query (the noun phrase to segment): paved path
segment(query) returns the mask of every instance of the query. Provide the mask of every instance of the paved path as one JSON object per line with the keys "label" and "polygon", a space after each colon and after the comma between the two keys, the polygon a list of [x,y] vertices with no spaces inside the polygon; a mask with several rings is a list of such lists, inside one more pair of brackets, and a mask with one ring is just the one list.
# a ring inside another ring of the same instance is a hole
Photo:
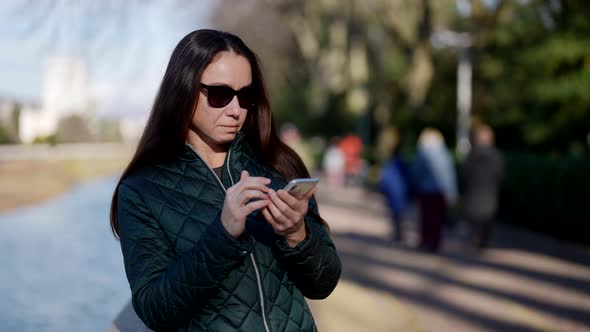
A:
{"label": "paved path", "polygon": [[323,185],[318,192],[321,214],[330,224],[344,267],[342,280],[335,291],[326,301],[310,301],[321,331],[552,331],[590,331],[590,250],[571,246],[554,240],[502,226],[496,226],[490,249],[481,252],[475,251],[464,245],[458,230],[448,234],[441,253],[436,255],[413,250],[416,240],[416,232],[409,226],[406,245],[393,245],[387,240],[391,229],[379,195],[354,188],[330,188]]}

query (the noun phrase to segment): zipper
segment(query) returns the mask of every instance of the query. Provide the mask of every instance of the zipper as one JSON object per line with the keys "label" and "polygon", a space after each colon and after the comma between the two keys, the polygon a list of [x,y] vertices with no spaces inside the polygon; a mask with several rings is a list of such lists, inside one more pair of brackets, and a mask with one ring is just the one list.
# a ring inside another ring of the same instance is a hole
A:
{"label": "zipper", "polygon": [[[266,318],[263,289],[261,281],[261,277],[259,271],[257,267],[257,263],[255,258],[254,253],[250,253],[249,255],[254,267],[260,299],[261,309],[265,331],[270,332],[270,329]],[[206,161],[189,143],[185,144],[201,159],[212,173],[219,183],[225,194],[227,191],[223,184],[221,180],[209,165]],[[226,165],[232,186],[235,184],[229,167],[231,155],[231,150],[232,144],[228,150],[228,154],[226,162]]]}
{"label": "zipper", "polygon": [[[257,263],[253,252],[249,254],[251,261],[252,261],[256,276],[261,305],[261,309],[263,320],[264,325],[266,332],[271,332],[267,322],[265,310],[264,297],[260,274],[257,265]],[[228,152],[228,159],[226,165],[230,179],[233,186],[235,184],[229,167],[230,163],[231,154],[232,150],[231,151],[231,147]]]}
{"label": "zipper", "polygon": [[[207,162],[190,144],[186,143],[187,146],[204,162],[207,167],[211,172],[217,180],[219,183],[224,192],[225,193],[226,193],[226,189],[220,179]],[[228,159],[227,163],[229,164],[229,152],[228,155]],[[232,181],[232,186],[233,184],[233,179]]]}
{"label": "zipper", "polygon": [[232,150],[231,149],[231,145],[230,148],[228,152],[228,154],[226,166],[228,173],[233,187],[234,183],[235,184],[229,167],[231,155]]}
{"label": "zipper", "polygon": [[270,332],[270,329],[267,322],[265,311],[265,307],[262,288],[261,279],[257,266],[257,264],[253,253],[250,253],[250,257],[252,261],[256,276],[259,293],[262,312],[263,320],[264,325],[266,332]]}

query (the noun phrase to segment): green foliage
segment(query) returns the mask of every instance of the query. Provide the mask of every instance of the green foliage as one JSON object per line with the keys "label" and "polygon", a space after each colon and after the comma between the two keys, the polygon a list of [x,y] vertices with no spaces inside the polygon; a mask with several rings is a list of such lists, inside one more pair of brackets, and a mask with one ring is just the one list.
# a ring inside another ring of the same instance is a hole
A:
{"label": "green foliage", "polygon": [[[491,123],[498,128],[500,137],[505,130],[511,131],[514,139],[504,141],[503,148],[537,151],[567,151],[571,145],[584,140],[590,126],[590,96],[587,92],[590,85],[590,26],[585,18],[589,12],[587,3],[572,1],[560,1],[560,8],[554,8],[544,1],[531,1],[527,3],[503,2],[499,13],[487,13],[490,17],[496,14],[494,23],[476,31],[474,87],[478,90],[474,92],[474,114],[479,118]],[[514,126],[521,126],[518,137],[514,137]],[[474,26],[479,18],[472,18]]]}
{"label": "green foliage", "polygon": [[10,115],[5,121],[0,121],[0,144],[15,144],[19,142],[18,130],[19,128],[19,118],[21,106],[17,103],[15,103],[12,108]]}
{"label": "green foliage", "polygon": [[[345,108],[343,95],[334,95],[327,101],[325,110],[321,113],[315,112],[304,104],[300,95],[286,94],[282,94],[284,95],[275,97],[273,105],[274,105],[276,123],[280,126],[286,122],[290,122],[296,125],[301,134],[308,137],[318,135],[319,132],[324,137],[339,136],[356,131],[357,120],[356,115],[341,111]],[[298,112],[293,112],[295,108],[293,106],[299,104]]]}
{"label": "green foliage", "polygon": [[11,143],[10,135],[9,134],[7,130],[0,124],[0,144],[7,144]]}
{"label": "green foliage", "polygon": [[21,106],[20,104],[15,104],[13,107],[11,117],[12,122],[11,125],[14,131],[15,136],[14,134],[16,140],[18,141],[19,127],[20,124]]}
{"label": "green foliage", "polygon": [[[434,31],[447,29],[468,32],[472,37],[473,90],[472,107],[473,121],[487,122],[495,127],[500,147],[528,151],[565,153],[574,145],[585,141],[590,125],[590,63],[590,2],[567,0],[497,1],[493,7],[483,1],[473,1],[471,14],[463,17],[454,11],[455,0],[431,0],[415,1],[393,0],[321,2],[313,0],[298,1],[288,0],[275,1],[247,0],[236,2],[228,0],[220,2],[215,21],[219,28],[239,33],[262,57],[274,111],[279,124],[286,121],[295,122],[305,135],[321,135],[325,137],[356,130],[370,145],[385,127],[392,126],[400,128],[404,136],[413,137],[426,125],[441,128],[450,147],[454,145],[457,122],[457,50],[452,48],[434,49],[430,43],[430,37]],[[350,102],[359,90],[367,99],[357,103]],[[274,34],[260,39],[260,26]],[[226,15],[231,8],[239,9],[241,15]]]}
{"label": "green foliage", "polygon": [[35,144],[48,144],[52,146],[54,146],[58,144],[59,142],[58,138],[56,134],[51,134],[51,135],[35,137],[32,143]]}

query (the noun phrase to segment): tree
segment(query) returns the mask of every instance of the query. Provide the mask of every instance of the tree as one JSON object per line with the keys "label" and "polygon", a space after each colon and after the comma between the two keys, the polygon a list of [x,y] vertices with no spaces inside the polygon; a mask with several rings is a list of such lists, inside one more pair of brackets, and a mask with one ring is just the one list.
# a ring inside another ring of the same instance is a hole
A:
{"label": "tree", "polygon": [[8,118],[4,123],[0,121],[0,144],[14,144],[19,142],[19,137],[18,133],[19,127],[19,117],[21,108],[21,104],[15,103],[12,107],[12,109]]}
{"label": "tree", "polygon": [[474,80],[474,115],[495,125],[500,131],[499,140],[504,147],[523,149],[565,151],[575,142],[584,142],[590,122],[590,97],[586,91],[590,83],[590,25],[587,20],[590,9],[590,3],[582,1],[500,1],[494,10],[477,7],[468,22],[474,28],[476,62]]}
{"label": "tree", "polygon": [[321,134],[329,136],[355,131],[369,144],[376,142],[381,131],[392,125],[398,127],[405,140],[412,142],[420,129],[425,125],[439,127],[452,146],[456,127],[456,81],[457,51],[433,49],[430,42],[433,31],[448,29],[470,33],[474,42],[470,51],[473,61],[473,93],[472,108],[473,120],[491,123],[497,129],[499,145],[505,148],[564,151],[572,144],[585,141],[590,121],[590,96],[586,91],[590,81],[588,55],[590,51],[589,2],[569,0],[499,0],[493,1],[471,0],[469,12],[457,13],[454,0],[374,0],[370,1],[354,0],[249,0],[241,1],[223,0],[213,21],[222,29],[236,32],[261,53],[267,70],[272,102],[278,119],[295,122],[304,134]]}
{"label": "tree", "polygon": [[[258,24],[271,28],[274,34],[263,34],[274,42],[269,42],[271,65],[283,74],[269,86],[282,88],[279,92],[272,92],[274,104],[284,113],[296,114],[306,121],[301,121],[303,133],[323,134],[327,136],[355,131],[363,136],[365,142],[372,143],[380,130],[396,119],[395,113],[411,112],[420,114],[423,109],[433,75],[432,51],[429,40],[432,28],[446,24],[452,11],[451,0],[438,1],[378,0],[368,2],[359,0],[331,1],[253,0],[240,2],[240,12],[251,16],[232,15],[230,20],[224,18],[228,6],[238,6],[238,2],[226,0],[220,5],[218,13],[213,20],[222,29],[236,32],[247,39],[249,35],[256,35]],[[242,9],[249,6],[257,9],[249,11]],[[275,38],[275,31],[284,38]],[[252,44],[256,50],[258,45]]]}
{"label": "tree", "polygon": [[93,138],[91,131],[86,120],[78,115],[69,115],[59,120],[56,133],[56,137],[58,142],[63,143],[88,142],[92,140]]}
{"label": "tree", "polygon": [[11,117],[12,122],[11,125],[13,129],[14,134],[14,141],[17,142],[19,141],[19,135],[20,121],[21,109],[21,105],[17,103],[13,107]]}
{"label": "tree", "polygon": [[7,144],[11,143],[10,137],[5,128],[5,127],[0,125],[0,144]]}

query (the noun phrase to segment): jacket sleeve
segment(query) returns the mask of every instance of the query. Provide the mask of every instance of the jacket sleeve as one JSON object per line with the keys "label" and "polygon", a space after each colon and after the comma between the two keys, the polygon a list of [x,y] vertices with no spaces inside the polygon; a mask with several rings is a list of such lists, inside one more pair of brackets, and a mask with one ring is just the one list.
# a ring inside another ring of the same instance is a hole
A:
{"label": "jacket sleeve", "polygon": [[[295,247],[290,247],[284,239],[277,241],[277,248],[282,261],[291,279],[304,296],[310,299],[323,299],[329,296],[336,286],[338,282],[341,272],[341,262],[334,245],[330,237],[327,226],[312,217],[308,214],[305,218],[306,229],[307,233],[306,238]],[[314,198],[311,199],[309,208],[319,215],[317,209],[317,204]]]}
{"label": "jacket sleeve", "polygon": [[118,199],[118,218],[120,229],[121,246],[128,280],[131,288],[133,306],[137,314],[148,327],[154,330],[173,330],[189,322],[194,313],[202,306],[224,278],[243,261],[248,252],[252,250],[249,238],[235,239],[224,230],[219,217],[205,229],[196,245],[189,251],[178,257],[169,243],[157,220],[143,201],[138,192],[131,187],[123,183],[119,186]]}

